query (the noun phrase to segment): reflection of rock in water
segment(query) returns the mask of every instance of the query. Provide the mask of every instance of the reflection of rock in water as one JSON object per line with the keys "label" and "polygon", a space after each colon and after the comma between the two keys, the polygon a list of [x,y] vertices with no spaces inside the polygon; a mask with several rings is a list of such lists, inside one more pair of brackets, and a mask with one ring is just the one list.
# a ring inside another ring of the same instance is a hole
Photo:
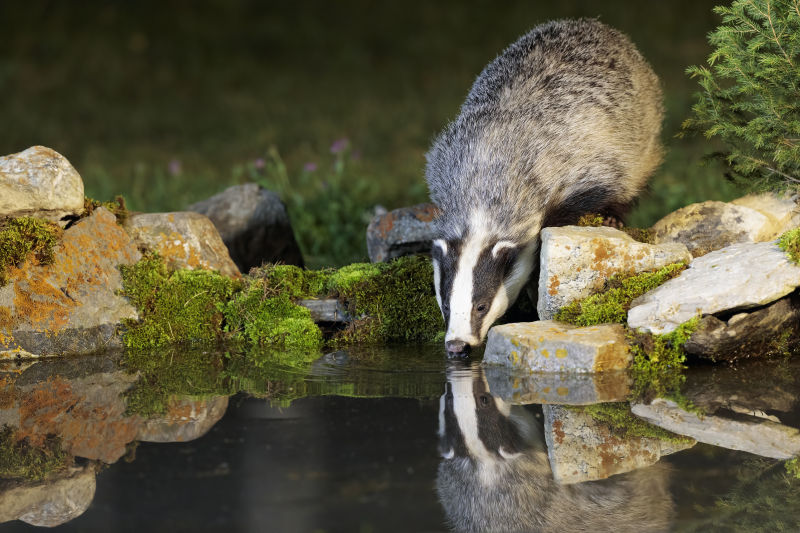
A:
{"label": "reflection of rock in water", "polygon": [[32,525],[50,527],[60,525],[81,515],[91,504],[95,491],[95,465],[89,464],[82,467],[76,467],[43,482],[5,482],[0,488],[0,523],[18,519]]}
{"label": "reflection of rock in water", "polygon": [[672,503],[668,490],[668,471],[657,465],[603,480],[572,485],[559,485],[554,481],[544,444],[541,426],[530,410],[520,406],[512,406],[489,394],[482,375],[452,373],[448,378],[447,390],[440,400],[439,432],[442,460],[438,470],[437,491],[451,526],[458,531],[556,531],[563,533],[574,531],[650,532],[667,530],[672,512]]}

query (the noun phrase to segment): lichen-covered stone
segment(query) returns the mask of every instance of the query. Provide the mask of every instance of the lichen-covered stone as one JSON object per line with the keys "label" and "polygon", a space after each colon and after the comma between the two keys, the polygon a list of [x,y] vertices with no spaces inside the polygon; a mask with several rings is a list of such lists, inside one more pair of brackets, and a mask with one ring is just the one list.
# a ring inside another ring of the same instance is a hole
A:
{"label": "lichen-covered stone", "polygon": [[584,405],[606,402],[617,402],[625,400],[630,392],[631,379],[626,371],[608,371],[597,373],[569,373],[516,371],[499,365],[486,365],[485,376],[492,395],[500,398],[507,403],[524,405],[537,404]]}
{"label": "lichen-covered stone", "polygon": [[800,225],[800,195],[789,196],[772,193],[746,195],[729,203],[756,210],[769,219],[769,225],[762,227],[761,233],[758,237],[758,241],[770,241],[775,239],[785,232]]}
{"label": "lichen-covered stone", "polygon": [[506,365],[513,368],[535,372],[598,372],[627,369],[632,359],[622,326],[618,324],[606,324],[581,328],[553,321],[539,321],[539,322],[507,324],[493,327],[489,332],[484,358],[485,362]]}
{"label": "lichen-covered stone", "polygon": [[683,243],[695,258],[736,243],[749,242],[760,242],[775,237],[769,237],[774,230],[772,221],[764,214],[747,206],[715,201],[707,201],[686,206],[667,215],[654,224],[651,230],[655,243]]}
{"label": "lichen-covered stone", "polygon": [[8,283],[0,289],[0,357],[87,354],[119,343],[117,328],[123,319],[136,319],[137,313],[124,297],[117,295],[122,286],[118,265],[135,263],[141,256],[130,238],[116,222],[116,218],[104,208],[99,208],[90,216],[79,221],[65,231],[61,240],[53,250],[53,262],[47,265],[36,265],[35,258],[18,267],[8,269]]}
{"label": "lichen-covered stone", "polygon": [[608,227],[588,227],[567,226],[554,228],[545,228],[540,235],[542,239],[537,310],[541,320],[551,319],[559,309],[574,301],[582,299],[601,289],[608,278],[617,273],[638,272],[657,269],[672,263],[691,260],[691,256],[683,244],[650,245],[636,241],[628,235],[616,229]]}
{"label": "lichen-covered stone", "polygon": [[215,396],[204,399],[172,398],[167,402],[166,412],[161,415],[152,416],[143,421],[136,436],[136,440],[148,442],[187,442],[198,438],[206,434],[225,414],[228,404],[228,396]]}
{"label": "lichen-covered stone", "polygon": [[303,266],[303,258],[295,237],[285,205],[276,194],[261,187],[254,182],[230,187],[206,200],[190,205],[187,209],[207,216],[215,225],[233,260],[241,272],[246,272],[265,263],[278,263]]}
{"label": "lichen-covered stone", "polygon": [[749,312],[740,312],[727,319],[720,319],[713,315],[708,315],[700,319],[698,326],[683,347],[688,353],[709,358],[716,361],[732,361],[747,357],[756,357],[778,353],[787,350],[789,343],[800,338],[800,295],[794,293],[762,308]]}
{"label": "lichen-covered stone", "polygon": [[661,457],[690,447],[694,445],[693,441],[679,442],[652,437],[628,436],[617,434],[610,425],[597,420],[582,410],[572,410],[559,405],[543,405],[545,421],[545,436],[550,463],[554,478],[558,483],[569,484],[602,479],[618,474],[649,466],[658,462]]}
{"label": "lichen-covered stone", "polygon": [[689,267],[678,276],[632,302],[628,315],[628,326],[656,334],[668,333],[697,315],[711,314],[733,309],[745,309],[764,305],[787,295],[800,285],[800,266],[790,262],[785,253],[772,242],[735,244],[695,259],[690,263]]}
{"label": "lichen-covered stone", "polygon": [[438,213],[438,209],[432,204],[421,204],[413,206],[397,209],[385,214],[374,217],[367,228],[367,245],[369,257],[372,262],[384,262],[394,258],[422,252],[428,253],[435,235],[433,227],[433,222]]}
{"label": "lichen-covered stone", "polygon": [[42,146],[34,146],[18,153],[0,157],[0,217],[11,217],[32,216],[49,220],[65,225],[64,217],[78,216],[84,209],[84,188],[82,179],[66,158],[53,150]]}
{"label": "lichen-covered stone", "polygon": [[31,525],[42,527],[54,527],[65,523],[83,514],[92,502],[96,487],[96,468],[92,463],[79,467],[75,467],[57,477],[41,482],[15,482],[0,488],[0,523],[16,520],[20,520]]}
{"label": "lichen-covered stone", "polygon": [[649,404],[635,404],[630,407],[634,414],[650,423],[679,434],[689,436],[700,442],[731,449],[744,451],[766,457],[781,459],[790,459],[800,454],[800,430],[757,416],[748,416],[744,414],[736,414],[732,416],[724,416],[708,414],[702,415],[684,410],[672,400],[656,398]]}
{"label": "lichen-covered stone", "polygon": [[195,212],[174,212],[170,213],[141,213],[131,214],[126,221],[125,228],[139,247],[157,252],[171,269],[196,269],[215,270],[227,276],[238,277],[240,273],[214,225],[208,217]]}

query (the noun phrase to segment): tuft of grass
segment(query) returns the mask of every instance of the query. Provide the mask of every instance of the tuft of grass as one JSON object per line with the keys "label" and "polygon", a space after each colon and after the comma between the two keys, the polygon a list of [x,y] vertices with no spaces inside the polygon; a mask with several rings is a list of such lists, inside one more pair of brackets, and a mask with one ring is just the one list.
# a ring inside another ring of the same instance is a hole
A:
{"label": "tuft of grass", "polygon": [[54,473],[66,470],[73,462],[73,458],[63,451],[59,439],[55,437],[48,437],[41,446],[33,446],[24,439],[18,440],[14,429],[5,424],[0,431],[0,478],[39,481],[45,479]]}
{"label": "tuft of grass", "polygon": [[785,468],[787,473],[791,476],[797,479],[800,479],[800,461],[797,457],[792,459],[785,462]]}
{"label": "tuft of grass", "polygon": [[602,291],[579,301],[574,302],[559,310],[555,316],[556,320],[580,326],[587,326],[605,323],[625,323],[627,319],[627,313],[633,300],[676,276],[686,268],[686,263],[673,263],[655,271],[632,274],[616,274],[607,281]]}
{"label": "tuft of grass", "polygon": [[785,251],[790,260],[800,265],[800,226],[784,233],[778,240],[778,246]]}
{"label": "tuft of grass", "polygon": [[596,420],[610,426],[613,432],[623,438],[639,437],[650,438],[655,438],[675,443],[686,444],[694,442],[691,438],[673,433],[648,423],[637,417],[630,410],[630,404],[622,402],[615,403],[605,403],[571,407],[574,410],[579,410],[587,414]]}
{"label": "tuft of grass", "polygon": [[18,267],[31,256],[38,264],[51,264],[54,259],[54,247],[59,241],[63,232],[59,226],[46,220],[29,217],[19,217],[0,223],[0,287],[8,283],[8,269],[12,267]]}

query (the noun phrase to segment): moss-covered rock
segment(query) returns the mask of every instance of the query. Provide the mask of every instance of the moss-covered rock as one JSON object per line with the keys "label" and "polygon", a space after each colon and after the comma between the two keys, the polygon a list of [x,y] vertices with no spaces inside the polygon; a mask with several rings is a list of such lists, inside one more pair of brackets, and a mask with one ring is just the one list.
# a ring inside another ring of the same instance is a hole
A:
{"label": "moss-covered rock", "polygon": [[46,478],[54,473],[66,470],[73,462],[73,458],[62,450],[59,439],[55,437],[49,437],[39,446],[33,446],[25,439],[19,439],[14,429],[8,426],[3,426],[0,430],[0,478],[7,479],[20,479],[38,481]]}
{"label": "moss-covered rock", "polygon": [[346,344],[356,342],[433,342],[444,328],[443,320],[435,296],[432,265],[429,259],[419,256],[400,258],[390,263],[349,265],[331,276],[328,288],[344,302],[352,316],[365,318],[353,322],[350,327],[335,337],[334,344]]}
{"label": "moss-covered rock", "polygon": [[580,410],[595,419],[608,425],[616,435],[622,438],[638,437],[655,438],[675,443],[686,444],[694,444],[694,439],[681,435],[673,433],[648,423],[637,417],[631,412],[629,404],[624,402],[616,402],[614,403],[603,403],[577,407],[569,407],[569,409]]}
{"label": "moss-covered rock", "polygon": [[57,224],[41,219],[26,217],[19,217],[0,223],[0,287],[8,283],[8,268],[13,267],[18,267],[27,259],[31,257],[40,265],[52,264],[54,257],[53,249],[58,242],[63,232]]}
{"label": "moss-covered rock", "polygon": [[581,326],[588,326],[606,323],[625,323],[630,305],[633,300],[676,276],[686,268],[686,263],[674,263],[651,272],[616,274],[608,279],[603,290],[582,300],[574,302],[564,307],[556,313],[555,320]]}
{"label": "moss-covered rock", "polygon": [[136,264],[119,267],[122,273],[124,292],[139,312],[139,321],[127,321],[128,330],[124,337],[124,343],[128,348],[145,349],[159,346],[211,342],[221,339],[224,314],[221,307],[233,294],[238,282],[212,271],[200,270],[177,270],[171,273],[157,254],[149,254]]}

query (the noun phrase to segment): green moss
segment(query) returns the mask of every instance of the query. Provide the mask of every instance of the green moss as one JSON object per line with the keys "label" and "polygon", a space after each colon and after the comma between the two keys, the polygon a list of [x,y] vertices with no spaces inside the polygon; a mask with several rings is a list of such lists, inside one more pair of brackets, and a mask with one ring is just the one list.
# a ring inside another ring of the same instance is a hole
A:
{"label": "green moss", "polygon": [[418,256],[400,258],[390,263],[371,265],[358,264],[345,267],[331,277],[329,288],[345,303],[352,316],[367,318],[354,321],[349,328],[334,339],[333,344],[343,344],[355,342],[432,342],[445,326],[435,298],[432,266],[429,259]]}
{"label": "green moss", "polygon": [[125,223],[129,215],[124,197],[118,194],[113,201],[105,202],[101,202],[88,197],[84,197],[84,211],[81,218],[91,215],[96,208],[103,207],[109,210],[116,217],[117,223],[121,225]]}
{"label": "green moss", "polygon": [[59,241],[62,234],[61,228],[55,224],[45,220],[29,217],[21,217],[8,220],[0,224],[0,287],[8,283],[8,268],[20,266],[27,258],[32,256],[39,264],[50,264],[54,261],[53,248]]}
{"label": "green moss", "polygon": [[[653,243],[653,237],[650,230],[624,226],[617,224],[613,224],[613,227],[616,227],[627,234],[635,240],[641,242],[651,244]],[[607,220],[603,215],[594,213],[582,215],[576,224],[576,225],[584,227],[600,227],[606,225]]]}
{"label": "green moss", "polygon": [[20,479],[38,481],[46,478],[53,473],[65,470],[72,464],[73,458],[62,450],[59,439],[52,437],[47,438],[41,446],[33,446],[26,440],[18,440],[14,429],[5,424],[0,431],[0,478],[9,479]]}
{"label": "green moss", "polygon": [[602,215],[594,213],[590,213],[584,215],[580,217],[576,225],[584,227],[598,227],[603,226],[604,221],[604,217]]}
{"label": "green moss", "polygon": [[283,265],[267,264],[251,272],[251,277],[264,281],[263,287],[269,297],[282,293],[292,299],[311,298],[325,294],[333,271],[328,269],[318,270],[308,270],[292,265]]}
{"label": "green moss", "polygon": [[796,479],[800,479],[800,461],[798,458],[794,458],[785,462],[785,467],[788,474]]}
{"label": "green moss", "polygon": [[692,443],[693,439],[667,431],[644,421],[632,414],[629,403],[604,403],[570,408],[576,410],[581,410],[596,420],[610,426],[613,432],[623,438],[640,437],[655,438],[676,443]]}
{"label": "green moss", "polygon": [[629,331],[628,336],[634,358],[632,371],[635,383],[633,397],[664,397],[672,399],[685,409],[692,411],[696,410],[687,400],[680,395],[680,388],[685,378],[682,373],[685,367],[686,354],[683,347],[699,324],[700,317],[697,316],[682,324],[672,332],[664,335],[654,335],[638,333]]}
{"label": "green moss", "polygon": [[686,268],[685,263],[674,263],[652,272],[644,272],[636,274],[616,274],[609,279],[600,293],[593,295],[564,307],[554,316],[556,320],[580,326],[587,326],[605,323],[625,323],[632,300],[657,287],[668,280],[673,278]]}
{"label": "green moss", "polygon": [[800,264],[800,226],[784,233],[778,240],[778,246],[785,251],[788,257],[794,262]]}
{"label": "green moss", "polygon": [[[236,293],[230,301],[224,305],[225,328],[231,338],[240,341],[248,341],[254,345],[271,347],[300,352],[318,352],[322,344],[322,333],[311,317],[309,310],[294,304],[290,298],[294,291],[278,292],[265,280],[256,279],[249,282],[246,288]],[[296,292],[297,286],[293,285]]]}
{"label": "green moss", "polygon": [[631,237],[636,241],[648,244],[654,244],[654,237],[651,230],[632,227],[626,227],[628,226],[622,228],[622,231]]}
{"label": "green moss", "polygon": [[128,321],[124,341],[127,347],[141,349],[170,345],[211,342],[221,339],[223,314],[219,306],[231,297],[238,283],[218,273],[204,270],[179,270],[170,273],[161,258],[155,254],[149,254],[134,265],[120,267],[123,280],[123,294],[128,297],[139,312],[139,321]]}

